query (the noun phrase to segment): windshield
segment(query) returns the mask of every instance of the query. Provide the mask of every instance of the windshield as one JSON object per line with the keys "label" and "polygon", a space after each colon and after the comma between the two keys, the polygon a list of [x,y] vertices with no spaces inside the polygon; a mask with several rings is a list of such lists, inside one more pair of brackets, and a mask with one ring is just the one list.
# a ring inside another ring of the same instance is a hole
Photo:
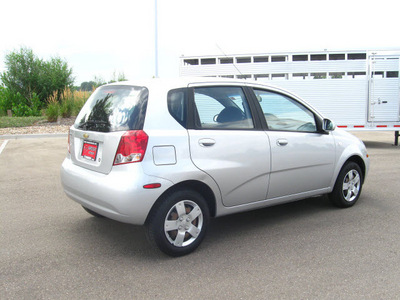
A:
{"label": "windshield", "polygon": [[109,132],[129,130],[138,130],[143,128],[144,119],[147,105],[148,91],[146,87],[126,86],[103,86],[95,91],[90,97],[85,104],[78,115],[74,125],[75,128],[84,130],[104,132]]}

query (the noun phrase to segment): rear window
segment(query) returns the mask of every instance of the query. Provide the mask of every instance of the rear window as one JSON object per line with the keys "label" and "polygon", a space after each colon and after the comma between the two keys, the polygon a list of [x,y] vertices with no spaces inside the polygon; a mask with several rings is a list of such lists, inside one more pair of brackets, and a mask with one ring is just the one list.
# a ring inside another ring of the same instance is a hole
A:
{"label": "rear window", "polygon": [[74,125],[75,128],[89,131],[108,132],[131,130],[138,130],[143,129],[144,120],[146,111],[148,96],[148,91],[146,87],[128,86],[105,86],[96,90],[87,101],[78,115]]}

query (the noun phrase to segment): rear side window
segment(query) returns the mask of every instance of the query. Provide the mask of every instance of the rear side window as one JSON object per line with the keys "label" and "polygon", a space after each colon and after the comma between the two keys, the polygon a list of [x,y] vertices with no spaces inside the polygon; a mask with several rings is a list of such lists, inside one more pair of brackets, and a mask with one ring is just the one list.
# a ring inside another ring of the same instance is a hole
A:
{"label": "rear side window", "polygon": [[186,106],[187,101],[186,98],[187,90],[186,88],[184,89],[177,89],[169,91],[167,98],[168,107],[169,113],[173,116],[176,121],[186,128],[187,104]]}
{"label": "rear side window", "polygon": [[74,125],[78,129],[102,132],[110,132],[130,130],[139,130],[143,128],[144,120],[146,111],[148,96],[148,91],[146,87],[126,86],[105,86],[96,90],[87,101],[78,115]]}
{"label": "rear side window", "polygon": [[197,114],[196,127],[204,129],[252,129],[254,126],[248,103],[243,90],[239,87],[203,87],[194,89],[194,102]]}

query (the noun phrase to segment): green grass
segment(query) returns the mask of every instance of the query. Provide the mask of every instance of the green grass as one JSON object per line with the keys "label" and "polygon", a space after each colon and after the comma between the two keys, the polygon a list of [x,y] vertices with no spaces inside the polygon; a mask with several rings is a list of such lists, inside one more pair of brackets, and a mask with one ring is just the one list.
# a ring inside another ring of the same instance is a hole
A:
{"label": "green grass", "polygon": [[1,117],[0,118],[0,128],[15,127],[22,127],[31,126],[35,124],[37,122],[42,120],[46,120],[46,116],[32,117],[13,117],[3,116]]}

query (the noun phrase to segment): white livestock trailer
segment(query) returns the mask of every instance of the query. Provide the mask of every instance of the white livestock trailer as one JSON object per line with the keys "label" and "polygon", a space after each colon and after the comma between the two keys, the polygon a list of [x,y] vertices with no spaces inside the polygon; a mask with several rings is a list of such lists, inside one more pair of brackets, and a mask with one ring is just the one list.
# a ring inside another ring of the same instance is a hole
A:
{"label": "white livestock trailer", "polygon": [[258,81],[286,89],[296,94],[318,109],[323,114],[334,121],[338,127],[354,131],[395,131],[395,145],[398,145],[398,140],[400,128],[400,50],[358,51],[325,51],[315,52],[297,52],[231,55],[199,56],[181,56],[180,76],[202,76],[246,79]]}

